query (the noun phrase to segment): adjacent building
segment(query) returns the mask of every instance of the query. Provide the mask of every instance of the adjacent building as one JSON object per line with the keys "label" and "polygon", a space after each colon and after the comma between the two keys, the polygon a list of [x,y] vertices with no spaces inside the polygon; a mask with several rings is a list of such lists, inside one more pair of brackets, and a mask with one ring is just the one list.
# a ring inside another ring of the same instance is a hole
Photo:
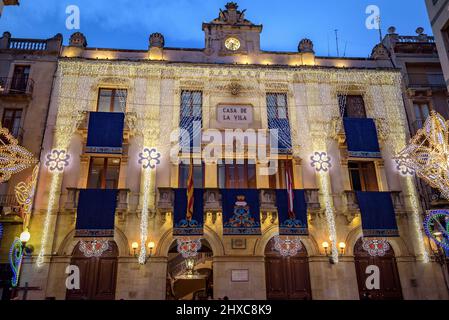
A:
{"label": "adjacent building", "polygon": [[[297,52],[272,52],[264,50],[260,37],[263,28],[247,19],[236,3],[230,2],[210,23],[202,23],[206,45],[201,49],[166,47],[163,34],[155,33],[150,36],[147,50],[118,50],[89,47],[83,33],[73,33],[68,46],[63,47],[57,65],[44,137],[39,180],[30,230],[32,251],[23,261],[20,284],[40,289],[26,293],[30,299],[200,299],[228,297],[232,299],[449,299],[443,271],[435,260],[422,228],[423,212],[414,176],[403,174],[392,157],[406,145],[409,136],[408,116],[413,115],[412,103],[405,108],[400,63],[408,64],[398,56],[394,66],[385,45],[375,47],[372,58],[316,57],[311,39],[300,40]],[[379,267],[380,288],[367,288],[367,268],[372,265]],[[66,287],[66,278],[73,268],[80,270],[81,288]],[[433,51],[425,62],[438,66]]]}
{"label": "adjacent building", "polygon": [[0,18],[1,16],[5,5],[6,6],[15,5],[19,5],[19,0],[0,0]]}

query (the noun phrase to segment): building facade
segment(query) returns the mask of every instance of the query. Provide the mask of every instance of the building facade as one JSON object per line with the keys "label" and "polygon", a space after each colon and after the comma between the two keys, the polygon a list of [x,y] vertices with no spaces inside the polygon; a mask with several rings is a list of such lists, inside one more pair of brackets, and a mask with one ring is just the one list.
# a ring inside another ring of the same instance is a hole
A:
{"label": "building facade", "polygon": [[[406,145],[409,133],[402,94],[402,74],[386,59],[316,57],[311,40],[301,39],[297,52],[269,52],[261,49],[260,36],[263,27],[248,21],[235,3],[228,3],[217,19],[202,25],[205,36],[205,49],[167,48],[162,33],[150,35],[148,50],[120,50],[89,48],[84,34],[75,33],[59,58],[46,126],[38,185],[30,228],[32,252],[23,259],[20,284],[40,289],[28,292],[28,299],[191,299],[195,298],[268,299],[448,299],[443,269],[434,260],[422,228],[422,210],[414,176],[401,173],[392,157]],[[72,265],[80,271],[81,287],[77,289],[65,287]],[[372,265],[380,277],[380,287],[370,288],[366,281]]]}
{"label": "building facade", "polygon": [[13,5],[19,5],[19,1],[17,0],[1,0],[0,3],[0,17],[1,17],[4,7],[4,6]]}

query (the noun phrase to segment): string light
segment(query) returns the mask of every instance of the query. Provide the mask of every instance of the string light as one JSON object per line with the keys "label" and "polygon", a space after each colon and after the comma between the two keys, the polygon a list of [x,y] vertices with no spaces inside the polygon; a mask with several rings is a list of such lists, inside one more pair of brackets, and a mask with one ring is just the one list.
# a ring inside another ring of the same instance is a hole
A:
{"label": "string light", "polygon": [[23,220],[23,230],[27,229],[29,225],[36,188],[37,184],[37,180],[39,171],[39,165],[36,165],[33,170],[32,174],[25,182],[21,182],[16,185],[15,190],[15,194],[17,201],[21,207],[21,211]]}

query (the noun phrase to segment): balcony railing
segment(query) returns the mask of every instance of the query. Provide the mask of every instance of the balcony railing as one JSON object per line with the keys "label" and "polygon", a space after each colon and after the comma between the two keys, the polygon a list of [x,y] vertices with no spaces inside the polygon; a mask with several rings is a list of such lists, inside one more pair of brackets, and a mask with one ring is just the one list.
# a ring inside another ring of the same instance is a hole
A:
{"label": "balcony railing", "polygon": [[435,40],[433,36],[421,35],[423,36],[398,36],[397,38],[398,42],[403,43],[435,43]]}
{"label": "balcony railing", "polygon": [[407,78],[407,86],[410,87],[441,87],[445,88],[446,84],[444,76],[442,72],[440,73],[408,73]]}
{"label": "balcony railing", "polygon": [[20,222],[21,220],[22,219],[18,216],[19,210],[19,205],[14,194],[2,194],[4,195],[0,195],[0,221],[3,222]]}
{"label": "balcony railing", "polygon": [[[344,191],[344,194],[346,199],[347,207],[349,211],[358,211],[360,210],[358,202],[356,195],[356,191]],[[396,213],[403,211],[405,206],[403,197],[402,196],[400,191],[390,191],[391,194],[394,208]]]}
{"label": "balcony railing", "polygon": [[4,77],[0,78],[0,95],[27,95],[31,96],[34,90],[34,81],[25,75],[20,77],[14,77],[10,78]]}
{"label": "balcony railing", "polygon": [[[67,188],[67,196],[66,201],[64,207],[66,211],[76,211],[78,206],[79,193],[81,189],[75,188]],[[123,213],[129,210],[129,206],[130,190],[128,189],[119,189],[118,197],[117,202],[116,212]]]}
{"label": "balcony railing", "polygon": [[21,39],[11,38],[9,41],[8,49],[22,50],[37,51],[43,51],[47,50],[47,40],[33,39]]}

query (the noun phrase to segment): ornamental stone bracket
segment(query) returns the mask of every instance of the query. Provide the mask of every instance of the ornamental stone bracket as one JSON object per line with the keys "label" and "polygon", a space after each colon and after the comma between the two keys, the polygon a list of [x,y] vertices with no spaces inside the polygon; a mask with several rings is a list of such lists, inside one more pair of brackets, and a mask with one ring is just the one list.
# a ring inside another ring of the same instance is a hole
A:
{"label": "ornamental stone bracket", "polygon": [[269,212],[270,211],[261,211],[261,223],[263,224],[269,219],[270,224],[275,224],[276,220],[277,220],[278,216],[277,212],[273,211]]}
{"label": "ornamental stone bracket", "polygon": [[346,203],[345,209],[342,213],[342,214],[347,220],[348,225],[352,223],[356,216],[360,214],[360,209],[357,200],[355,191],[349,190],[345,191],[343,195],[344,201],[342,202]]}

